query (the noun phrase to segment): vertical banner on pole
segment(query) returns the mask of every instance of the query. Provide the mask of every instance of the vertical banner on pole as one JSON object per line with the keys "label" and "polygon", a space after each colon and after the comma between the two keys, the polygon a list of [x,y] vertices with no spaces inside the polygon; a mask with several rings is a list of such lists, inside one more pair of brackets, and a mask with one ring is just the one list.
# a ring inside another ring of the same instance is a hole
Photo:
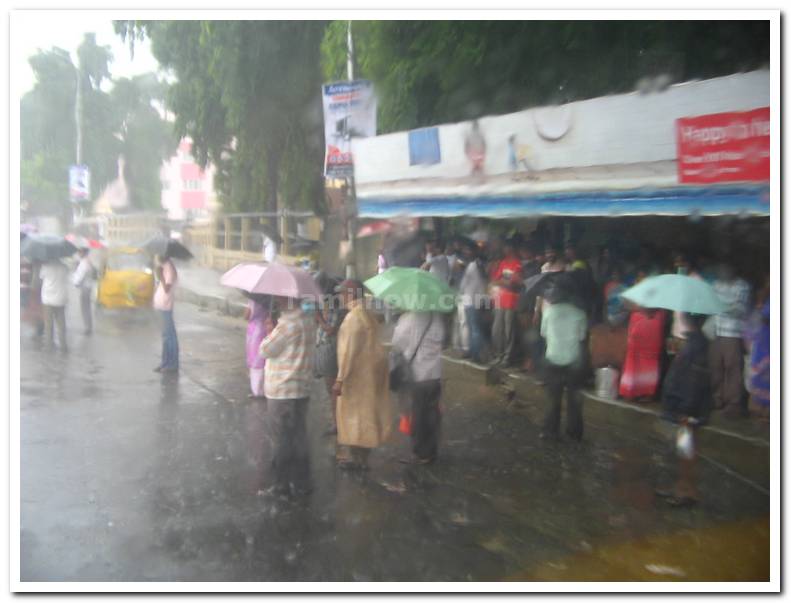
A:
{"label": "vertical banner on pole", "polygon": [[70,199],[73,201],[83,201],[89,199],[90,195],[90,173],[88,167],[84,165],[71,165],[69,171],[69,187]]}
{"label": "vertical banner on pole", "polygon": [[325,176],[331,178],[347,178],[353,175],[353,159],[351,151],[351,137],[367,137],[376,135],[376,100],[372,83],[366,80],[348,81],[322,85],[325,132]]}

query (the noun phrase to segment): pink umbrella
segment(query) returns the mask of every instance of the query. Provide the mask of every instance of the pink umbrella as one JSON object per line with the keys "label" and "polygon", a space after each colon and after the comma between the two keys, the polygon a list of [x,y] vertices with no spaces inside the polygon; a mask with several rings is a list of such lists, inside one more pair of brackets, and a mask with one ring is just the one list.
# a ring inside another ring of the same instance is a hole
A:
{"label": "pink umbrella", "polygon": [[244,263],[236,265],[224,274],[220,281],[222,285],[243,290],[249,293],[279,296],[294,298],[311,298],[318,299],[322,295],[321,291],[310,274],[301,268],[294,267],[274,262],[266,263]]}

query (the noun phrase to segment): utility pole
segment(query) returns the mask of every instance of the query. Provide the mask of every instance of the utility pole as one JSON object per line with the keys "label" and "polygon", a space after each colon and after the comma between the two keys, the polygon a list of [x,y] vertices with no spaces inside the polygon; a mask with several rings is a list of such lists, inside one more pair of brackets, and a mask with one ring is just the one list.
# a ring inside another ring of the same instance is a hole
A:
{"label": "utility pole", "polygon": [[[355,184],[353,171],[354,167],[352,165],[352,173],[346,180],[346,187],[345,206],[344,210],[346,222],[348,242],[348,257],[346,269],[346,278],[356,278],[357,274],[356,266],[355,245],[355,221],[352,209],[356,204]],[[354,50],[352,32],[352,23],[350,19],[347,23],[347,77],[350,83],[354,80]],[[349,141],[349,148],[351,148],[351,134],[349,128],[349,120],[346,118],[346,135]]]}
{"label": "utility pole", "polygon": [[354,52],[351,22],[351,19],[347,23],[347,77],[349,81],[354,81]]}
{"label": "utility pole", "polygon": [[[75,111],[76,142],[75,165],[82,166],[82,139],[83,121],[82,98],[82,75],[80,58],[78,53],[77,59],[76,72]],[[72,223],[77,223],[83,213],[83,209],[78,199],[71,199],[72,207]]]}
{"label": "utility pole", "polygon": [[80,60],[78,55],[78,59],[76,69],[76,80],[75,114],[76,132],[76,165],[82,165],[82,113],[81,68]]}

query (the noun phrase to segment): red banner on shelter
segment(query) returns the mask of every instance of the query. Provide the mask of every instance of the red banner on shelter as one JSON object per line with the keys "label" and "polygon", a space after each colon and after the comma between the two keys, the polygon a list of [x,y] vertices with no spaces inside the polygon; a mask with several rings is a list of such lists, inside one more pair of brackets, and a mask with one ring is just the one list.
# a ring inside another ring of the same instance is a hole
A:
{"label": "red banner on shelter", "polygon": [[764,181],[769,179],[769,135],[770,131],[769,106],[745,112],[731,112],[676,119],[678,174],[680,183],[707,183],[737,181]]}

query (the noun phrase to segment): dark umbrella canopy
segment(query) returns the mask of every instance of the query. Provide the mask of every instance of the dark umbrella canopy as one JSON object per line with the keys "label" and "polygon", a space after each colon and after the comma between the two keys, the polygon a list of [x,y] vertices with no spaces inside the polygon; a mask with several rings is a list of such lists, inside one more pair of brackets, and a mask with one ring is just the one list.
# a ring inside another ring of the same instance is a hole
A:
{"label": "dark umbrella canopy", "polygon": [[77,252],[77,247],[62,237],[54,235],[42,234],[28,234],[21,242],[20,251],[21,255],[33,261],[45,262],[71,256]]}
{"label": "dark umbrella canopy", "polygon": [[419,232],[410,235],[405,238],[392,239],[385,251],[388,262],[390,266],[418,267],[422,263],[422,259],[426,241],[430,239],[430,233]]}
{"label": "dark umbrella canopy", "polygon": [[545,288],[551,287],[554,281],[558,280],[558,276],[565,273],[551,272],[547,272],[545,273],[541,273],[528,278],[524,282],[524,292],[528,295],[540,295]]}
{"label": "dark umbrella canopy", "polygon": [[294,237],[290,237],[290,244],[291,249],[296,250],[307,250],[316,248],[321,244],[317,241],[316,241],[297,236],[292,236]]}
{"label": "dark umbrella canopy", "polygon": [[181,243],[173,239],[158,236],[150,239],[141,246],[152,255],[157,255],[163,257],[186,260],[191,259],[194,255]]}

